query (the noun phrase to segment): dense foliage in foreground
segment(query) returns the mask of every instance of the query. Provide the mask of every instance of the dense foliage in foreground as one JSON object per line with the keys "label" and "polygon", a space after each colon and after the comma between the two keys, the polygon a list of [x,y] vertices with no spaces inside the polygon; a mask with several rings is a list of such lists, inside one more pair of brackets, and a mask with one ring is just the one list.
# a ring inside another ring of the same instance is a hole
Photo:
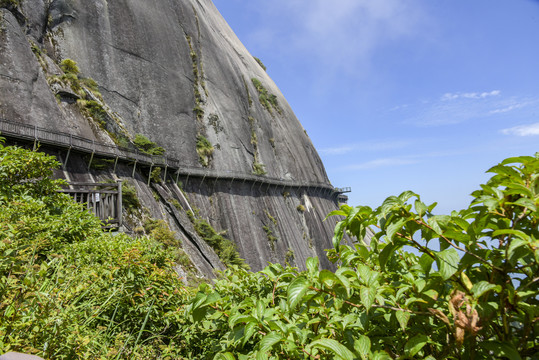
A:
{"label": "dense foliage in foreground", "polygon": [[[485,358],[536,359],[539,346],[539,237],[537,209],[539,205],[539,156],[508,159],[489,170],[494,176],[476,192],[469,208],[444,216],[433,215],[434,204],[427,207],[412,191],[388,199],[377,209],[344,206],[332,215],[344,216],[335,229],[334,248],[327,254],[339,265],[336,272],[318,269],[318,259],[308,259],[306,272],[272,263],[262,272],[253,273],[240,269],[230,269],[213,286],[201,285],[197,292],[185,288],[171,269],[175,256],[154,240],[102,233],[98,221],[65,196],[54,192],[60,182],[49,179],[56,162],[48,156],[14,147],[0,147],[0,352],[11,350],[30,352],[53,359],[93,358],[248,359],[369,359],[424,358],[481,359]],[[378,229],[370,244],[342,245],[341,240],[345,232],[362,240],[368,227]]]}

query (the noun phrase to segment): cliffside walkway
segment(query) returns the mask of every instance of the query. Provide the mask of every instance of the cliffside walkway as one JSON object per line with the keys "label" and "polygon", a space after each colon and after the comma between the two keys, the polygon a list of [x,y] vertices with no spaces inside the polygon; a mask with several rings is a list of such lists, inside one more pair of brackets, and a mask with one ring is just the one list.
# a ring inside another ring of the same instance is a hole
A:
{"label": "cliffside walkway", "polygon": [[[33,141],[35,145],[39,143],[62,149],[67,150],[64,166],[67,162],[72,151],[83,153],[91,155],[90,164],[95,156],[114,159],[114,171],[118,161],[133,163],[133,177],[137,166],[149,166],[151,171],[153,167],[164,167],[164,179],[167,175],[167,172],[175,174],[178,181],[179,176],[202,178],[202,182],[206,180],[227,180],[253,183],[254,187],[257,183],[261,187],[265,185],[268,187],[273,186],[287,188],[303,188],[312,189],[328,195],[335,196],[342,193],[344,189],[336,188],[327,183],[315,182],[305,182],[276,178],[263,175],[248,174],[234,171],[213,170],[190,166],[182,165],[180,160],[160,155],[158,156],[145,154],[135,150],[103,143],[66,133],[6,120],[0,118],[0,136],[29,141]],[[348,187],[345,192],[350,192]]]}

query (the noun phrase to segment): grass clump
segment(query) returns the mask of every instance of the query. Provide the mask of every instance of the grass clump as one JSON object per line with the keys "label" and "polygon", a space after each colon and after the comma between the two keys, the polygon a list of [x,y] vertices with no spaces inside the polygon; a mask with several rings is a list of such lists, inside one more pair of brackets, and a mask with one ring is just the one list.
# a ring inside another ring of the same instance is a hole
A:
{"label": "grass clump", "polygon": [[255,162],[252,164],[252,168],[253,174],[258,175],[263,175],[267,174],[266,170],[265,169],[265,165],[257,162]]}
{"label": "grass clump", "polygon": [[257,57],[253,56],[253,57],[255,60],[261,67],[264,71],[267,71],[267,68],[266,67],[261,60]]}
{"label": "grass clump", "polygon": [[296,209],[300,212],[303,213],[307,210],[306,209],[304,205],[300,204],[301,205],[298,205]]}
{"label": "grass clump", "polygon": [[275,243],[276,243],[278,239],[274,234],[270,227],[265,225],[264,224],[263,229],[266,234],[267,239],[270,245],[271,250],[274,251],[275,251]]}
{"label": "grass clump", "polygon": [[289,266],[291,266],[291,264],[294,260],[295,259],[295,255],[294,251],[290,248],[288,248],[287,252],[285,255],[285,264]]}
{"label": "grass clump", "polygon": [[[0,333],[3,339],[0,343],[2,353],[12,351],[38,355],[47,359],[158,359],[182,349],[174,344],[183,341],[183,321],[171,321],[171,314],[182,311],[191,298],[191,291],[186,288],[173,270],[175,254],[151,237],[130,238],[124,234],[113,235],[102,231],[100,221],[66,194],[58,193],[62,181],[52,180],[52,169],[60,165],[52,156],[15,147],[5,147],[0,144],[0,202],[2,209],[0,213],[0,286],[2,300],[0,304]],[[186,355],[172,358],[190,358]]]}
{"label": "grass clump", "polygon": [[163,148],[159,146],[154,142],[150,140],[145,136],[141,134],[136,134],[133,142],[136,148],[140,151],[146,154],[151,155],[163,155],[165,152],[164,148]]}
{"label": "grass clump", "polygon": [[235,244],[224,236],[226,231],[217,232],[206,220],[199,218],[189,210],[187,214],[194,226],[197,233],[214,250],[222,262],[227,266],[237,266],[245,269],[249,269],[249,267],[245,262],[245,260],[240,257]]}
{"label": "grass clump", "polygon": [[130,213],[131,213],[139,209],[141,206],[140,200],[139,200],[135,186],[129,183],[123,183],[122,186],[122,203],[124,208]]}
{"label": "grass clump", "polygon": [[256,89],[259,95],[259,100],[262,106],[268,111],[273,114],[273,110],[277,111],[280,115],[282,113],[282,109],[280,107],[278,103],[277,97],[273,94],[269,93],[268,91],[257,78],[251,78],[252,82]]}
{"label": "grass clump", "polygon": [[197,135],[196,150],[199,157],[199,163],[205,167],[208,167],[213,156],[214,148],[207,138],[202,135]]}

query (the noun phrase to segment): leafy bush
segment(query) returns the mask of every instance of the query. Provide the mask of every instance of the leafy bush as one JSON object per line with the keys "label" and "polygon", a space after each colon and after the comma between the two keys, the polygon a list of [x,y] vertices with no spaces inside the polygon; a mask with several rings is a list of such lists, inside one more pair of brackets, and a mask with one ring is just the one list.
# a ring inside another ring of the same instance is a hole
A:
{"label": "leafy bush", "polygon": [[139,199],[137,193],[135,186],[127,182],[122,185],[122,205],[126,208],[128,212],[133,212],[140,208],[141,204]]}
{"label": "leafy bush", "polygon": [[300,204],[301,205],[298,205],[296,209],[300,212],[303,213],[307,210],[306,209],[304,205]]}
{"label": "leafy bush", "polygon": [[136,134],[133,142],[136,148],[140,151],[146,154],[153,155],[163,155],[165,152],[165,150],[154,142],[150,140],[145,136],[141,134]]}
{"label": "leafy bush", "polygon": [[155,167],[152,171],[150,175],[151,182],[158,183],[164,182],[163,181],[161,177],[161,171],[162,171],[161,167]]}
{"label": "leafy bush", "polygon": [[[274,264],[259,273],[230,272],[212,289],[203,287],[187,309],[193,323],[189,337],[200,341],[199,353],[225,359],[264,358],[376,359],[413,358],[436,359],[484,359],[488,358],[537,359],[537,340],[539,336],[539,215],[539,154],[534,157],[510,158],[489,170],[494,176],[474,194],[474,199],[468,208],[448,215],[433,215],[435,204],[427,206],[412,191],[390,197],[378,208],[343,206],[331,215],[345,216],[335,228],[334,247],[329,253],[330,259],[340,264],[337,271],[320,270],[317,258],[308,258],[304,272]],[[353,247],[340,244],[344,232],[363,240],[368,228],[378,229],[369,246],[360,242]],[[213,336],[202,337],[210,330]]]}
{"label": "leafy bush", "polygon": [[102,231],[100,221],[67,195],[56,192],[63,181],[50,179],[52,172],[51,168],[59,165],[53,157],[44,154],[15,147],[5,147],[0,144],[0,274],[0,352],[19,351],[56,359],[93,358],[141,359],[171,356],[180,350],[174,345],[184,320],[178,311],[190,296],[172,270],[174,256],[157,242],[147,237],[132,239],[124,235],[113,236]]}
{"label": "leafy bush", "polygon": [[60,67],[64,73],[69,74],[75,75],[76,76],[80,74],[80,70],[77,64],[74,60],[70,59],[65,59],[60,63]]}

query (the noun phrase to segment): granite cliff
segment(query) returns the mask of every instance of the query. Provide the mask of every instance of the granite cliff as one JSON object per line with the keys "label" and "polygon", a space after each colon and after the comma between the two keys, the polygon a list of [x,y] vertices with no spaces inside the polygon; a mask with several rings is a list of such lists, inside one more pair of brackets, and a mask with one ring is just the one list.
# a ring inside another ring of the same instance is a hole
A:
{"label": "granite cliff", "polygon": [[[142,134],[166,150],[166,155],[179,159],[184,167],[200,167],[219,175],[229,172],[279,179],[297,184],[311,182],[329,184],[323,165],[310,140],[286,100],[260,64],[243,46],[210,0],[0,0],[0,118],[68,133],[104,143],[132,146],[136,134]],[[185,212],[191,209],[234,242],[240,254],[255,271],[263,268],[268,261],[301,265],[308,256],[319,256],[323,266],[330,267],[323,250],[330,247],[334,221],[323,221],[327,213],[336,208],[335,194],[306,187],[271,187],[240,179],[233,181],[182,176],[179,187],[170,175],[164,183],[148,185],[149,170],[140,168],[133,173],[131,164],[123,163],[115,167],[88,168],[88,159],[82,153],[70,156],[64,170],[56,173],[72,181],[98,181],[121,178],[135,186],[143,210],[128,222],[128,231],[134,231],[143,217],[164,219],[182,240],[185,248],[199,272],[209,275],[213,269],[223,266],[212,251],[196,234]],[[53,151],[62,162],[66,160],[65,151]]]}

